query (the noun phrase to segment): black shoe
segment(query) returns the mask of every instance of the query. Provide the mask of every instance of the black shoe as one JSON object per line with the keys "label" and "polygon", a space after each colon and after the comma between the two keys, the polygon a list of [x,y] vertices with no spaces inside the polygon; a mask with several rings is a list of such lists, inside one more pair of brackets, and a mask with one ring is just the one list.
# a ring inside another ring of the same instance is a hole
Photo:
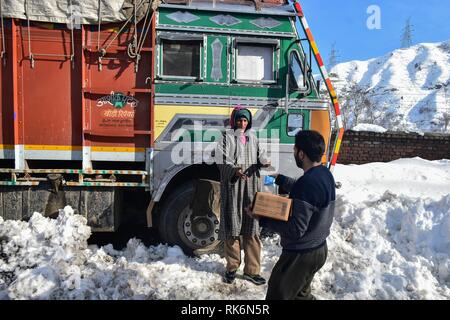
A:
{"label": "black shoe", "polygon": [[243,278],[249,281],[250,281],[256,285],[262,285],[266,284],[266,280],[262,277],[259,275],[253,275],[245,274],[244,272]]}
{"label": "black shoe", "polygon": [[230,284],[232,284],[234,281],[236,277],[236,271],[226,271],[223,278],[223,282]]}

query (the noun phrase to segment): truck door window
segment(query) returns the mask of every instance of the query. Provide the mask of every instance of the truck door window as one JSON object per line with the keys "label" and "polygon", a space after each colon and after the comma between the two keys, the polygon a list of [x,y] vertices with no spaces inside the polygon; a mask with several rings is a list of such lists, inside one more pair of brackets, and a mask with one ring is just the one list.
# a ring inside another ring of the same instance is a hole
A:
{"label": "truck door window", "polygon": [[273,62],[274,54],[274,47],[269,45],[238,44],[236,54],[236,81],[268,82],[274,82]]}
{"label": "truck door window", "polygon": [[292,113],[288,115],[287,128],[287,135],[290,136],[295,136],[299,131],[303,130],[303,114],[299,113]]}
{"label": "truck door window", "polygon": [[297,91],[304,92],[308,91],[308,81],[306,81],[305,74],[302,63],[301,63],[299,55],[296,51],[292,51],[290,57],[290,78],[289,85],[292,90]]}
{"label": "truck door window", "polygon": [[162,77],[183,77],[199,79],[200,77],[200,59],[201,41],[183,41],[163,40],[162,45],[163,45],[162,56]]}

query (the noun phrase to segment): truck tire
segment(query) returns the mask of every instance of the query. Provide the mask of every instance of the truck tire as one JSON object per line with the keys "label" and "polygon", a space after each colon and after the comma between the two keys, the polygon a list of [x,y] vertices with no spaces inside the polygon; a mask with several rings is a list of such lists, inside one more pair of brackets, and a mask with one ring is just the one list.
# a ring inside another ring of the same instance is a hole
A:
{"label": "truck tire", "polygon": [[189,207],[195,192],[195,186],[196,180],[192,180],[185,183],[172,191],[164,201],[161,207],[158,228],[161,240],[170,245],[179,245],[187,255],[194,255],[196,250],[206,253],[213,252],[220,243],[218,239],[219,222],[219,218],[211,212],[205,216],[193,217],[192,211]]}

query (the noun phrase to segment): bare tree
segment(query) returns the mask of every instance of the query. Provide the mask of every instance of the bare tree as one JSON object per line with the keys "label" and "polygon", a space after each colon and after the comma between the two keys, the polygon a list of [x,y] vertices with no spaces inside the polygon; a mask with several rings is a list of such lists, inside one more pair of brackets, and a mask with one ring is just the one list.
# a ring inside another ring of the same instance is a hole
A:
{"label": "bare tree", "polygon": [[369,123],[374,124],[376,116],[375,111],[374,105],[371,100],[371,93],[368,86],[363,86],[356,83],[352,83],[341,91],[342,111],[343,118],[344,124],[346,129],[350,129],[355,126],[358,125],[363,117],[365,118],[365,122]]}
{"label": "bare tree", "polygon": [[445,107],[444,111],[441,116],[441,120],[443,124],[444,128],[443,129],[444,132],[447,132],[448,127],[450,123],[450,106],[448,100],[448,88],[450,84],[450,83],[446,83],[448,84],[444,84],[443,88],[444,100]]}
{"label": "bare tree", "polygon": [[442,120],[444,126],[443,131],[446,132],[447,132],[448,127],[450,123],[450,112],[443,112],[441,116],[441,120]]}

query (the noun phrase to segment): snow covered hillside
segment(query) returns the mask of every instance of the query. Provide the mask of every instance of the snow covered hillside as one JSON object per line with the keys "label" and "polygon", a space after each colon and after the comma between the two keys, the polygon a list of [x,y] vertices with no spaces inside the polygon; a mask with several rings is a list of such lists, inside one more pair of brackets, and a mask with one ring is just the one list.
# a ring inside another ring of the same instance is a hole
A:
{"label": "snow covered hillside", "polygon": [[[363,165],[336,165],[335,179],[343,184],[339,190],[335,219],[328,242],[329,253],[327,262],[313,282],[313,293],[320,299],[450,299],[450,160],[430,161],[415,158],[397,160],[390,163],[374,163]],[[45,218],[36,212],[28,222],[0,220],[0,299],[264,299],[267,286],[258,287],[240,278],[232,285],[222,284],[221,275],[225,270],[225,260],[214,254],[195,258],[186,257],[179,248],[162,245],[146,247],[138,239],[131,239],[124,250],[118,251],[109,245],[100,248],[94,245],[86,245],[91,232],[84,217],[73,214],[72,208],[66,207],[56,220]],[[276,236],[263,240],[262,273],[267,278],[281,251]]]}
{"label": "snow covered hillside", "polygon": [[[390,130],[404,130],[424,132],[444,132],[445,118],[450,122],[450,41],[439,43],[423,43],[404,49],[398,49],[384,56],[364,61],[352,61],[339,64],[330,70],[333,82],[337,88],[338,93],[342,100],[345,88],[348,88],[352,82],[369,91],[368,95],[376,110],[374,120],[369,123],[379,125]],[[360,123],[368,121],[367,114],[363,114]],[[447,125],[447,132],[450,132],[450,125]]]}

